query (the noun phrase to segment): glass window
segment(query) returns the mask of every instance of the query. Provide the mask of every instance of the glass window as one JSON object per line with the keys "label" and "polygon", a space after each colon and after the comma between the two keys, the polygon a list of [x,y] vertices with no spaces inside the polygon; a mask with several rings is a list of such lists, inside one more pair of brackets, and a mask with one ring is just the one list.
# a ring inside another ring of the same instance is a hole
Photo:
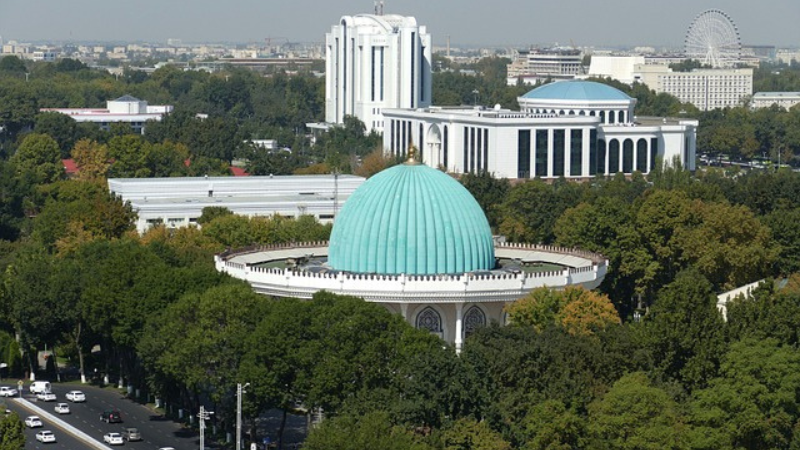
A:
{"label": "glass window", "polygon": [[620,145],[618,139],[612,139],[609,143],[608,153],[609,169],[609,174],[616,174],[619,170],[619,161]]}
{"label": "glass window", "polygon": [[598,171],[602,174],[606,174],[606,162],[607,152],[606,141],[603,139],[599,139],[598,144],[597,163]]}
{"label": "glass window", "polygon": [[595,175],[597,172],[597,157],[598,159],[597,150],[597,132],[594,128],[590,130],[589,155],[589,175]]}
{"label": "glass window", "polygon": [[530,178],[530,154],[531,130],[518,130],[518,178]]}
{"label": "glass window", "polygon": [[634,145],[632,139],[626,139],[623,143],[623,173],[632,173],[633,169],[633,149]]}
{"label": "glass window", "polygon": [[548,167],[549,163],[548,158],[548,130],[536,130],[536,145],[535,168],[535,175],[538,177],[546,177],[548,173]]}
{"label": "glass window", "polygon": [[448,130],[448,126],[444,126],[443,147],[443,164],[445,168],[446,170],[448,166],[448,141],[449,135]]}
{"label": "glass window", "polygon": [[427,330],[433,333],[442,333],[441,317],[437,311],[427,306],[417,317],[416,324],[416,328]]}
{"label": "glass window", "polygon": [[573,129],[570,136],[571,140],[570,151],[570,176],[582,176],[582,167],[583,129]]}
{"label": "glass window", "polygon": [[564,176],[565,154],[565,130],[561,129],[553,130],[553,176],[556,177]]}
{"label": "glass window", "polygon": [[464,337],[467,337],[476,331],[478,328],[486,326],[486,317],[484,312],[477,306],[472,306],[467,312],[464,316],[464,325],[463,327]]}
{"label": "glass window", "polygon": [[647,173],[647,155],[648,157],[647,148],[647,142],[645,138],[640,138],[637,142],[637,147],[636,151],[637,153],[637,157],[636,170],[637,170],[643,173]]}
{"label": "glass window", "polygon": [[650,163],[650,169],[651,171],[655,169],[656,160],[658,153],[658,138],[651,138],[650,146],[651,144],[650,152],[651,156]]}

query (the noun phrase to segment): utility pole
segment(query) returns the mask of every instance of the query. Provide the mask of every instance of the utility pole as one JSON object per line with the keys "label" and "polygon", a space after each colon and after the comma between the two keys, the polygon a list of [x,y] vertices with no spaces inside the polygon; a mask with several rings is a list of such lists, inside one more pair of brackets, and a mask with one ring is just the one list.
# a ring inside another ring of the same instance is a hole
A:
{"label": "utility pole", "polygon": [[242,450],[241,427],[242,421],[241,417],[242,405],[242,394],[246,393],[246,388],[251,384],[246,383],[243,387],[241,383],[237,383],[237,405],[236,428],[236,450]]}
{"label": "utility pole", "polygon": [[211,419],[209,417],[215,413],[211,411],[206,411],[203,405],[200,406],[200,411],[198,415],[199,421],[200,421],[199,425],[200,433],[200,450],[205,450],[204,443],[204,431],[206,427],[205,424],[205,420]]}

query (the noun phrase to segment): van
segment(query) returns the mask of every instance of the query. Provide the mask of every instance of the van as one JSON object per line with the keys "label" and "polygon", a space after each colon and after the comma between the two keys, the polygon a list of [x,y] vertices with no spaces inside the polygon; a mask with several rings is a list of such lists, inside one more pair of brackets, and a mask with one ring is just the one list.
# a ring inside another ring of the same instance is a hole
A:
{"label": "van", "polygon": [[37,394],[45,392],[51,392],[51,386],[50,382],[46,381],[35,381],[31,383],[30,388],[31,393]]}

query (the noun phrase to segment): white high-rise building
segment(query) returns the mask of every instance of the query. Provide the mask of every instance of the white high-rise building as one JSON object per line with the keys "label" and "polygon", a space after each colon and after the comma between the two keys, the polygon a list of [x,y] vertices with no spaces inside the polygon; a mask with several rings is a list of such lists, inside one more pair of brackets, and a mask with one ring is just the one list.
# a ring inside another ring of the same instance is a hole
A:
{"label": "white high-rise building", "polygon": [[384,122],[382,111],[386,108],[409,108],[428,107],[431,102],[431,38],[424,26],[418,25],[415,18],[396,15],[361,14],[353,16],[344,16],[326,35],[326,122],[330,124],[342,124],[346,115],[356,116],[365,124],[367,131],[383,132]]}

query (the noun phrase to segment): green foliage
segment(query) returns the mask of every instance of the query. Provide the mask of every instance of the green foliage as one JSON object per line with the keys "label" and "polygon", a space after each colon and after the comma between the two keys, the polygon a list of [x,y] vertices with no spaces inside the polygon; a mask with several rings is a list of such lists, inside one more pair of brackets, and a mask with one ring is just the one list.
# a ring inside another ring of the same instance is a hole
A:
{"label": "green foliage", "polygon": [[690,389],[705,386],[710,378],[716,374],[720,356],[725,350],[722,315],[716,310],[716,297],[712,292],[710,283],[695,270],[687,270],[679,274],[674,281],[659,291],[656,301],[645,319],[644,341],[652,356],[657,374],[667,380],[677,380]]}
{"label": "green foliage", "polygon": [[690,448],[687,442],[685,420],[681,416],[677,403],[663,390],[651,385],[645,373],[637,372],[623,377],[616,382],[610,391],[600,399],[589,406],[588,432],[589,436],[587,448],[596,449],[623,449],[637,450],[686,449]]}
{"label": "green foliage", "polygon": [[485,421],[478,422],[470,418],[461,418],[450,424],[442,430],[440,438],[441,442],[439,447],[445,450],[510,450],[511,446],[498,433],[491,429]]}
{"label": "green foliage", "polygon": [[351,450],[374,449],[399,450],[427,450],[432,448],[410,432],[393,424],[388,413],[380,411],[376,411],[361,417],[349,416],[344,416],[327,420],[318,428],[312,431],[304,444],[303,448],[310,450]]}
{"label": "green foliage", "polygon": [[0,450],[18,450],[25,447],[26,440],[23,422],[15,412],[13,412],[0,419]]}
{"label": "green foliage", "polygon": [[49,136],[44,134],[33,133],[26,136],[10,160],[16,167],[17,173],[37,184],[45,184],[54,182],[64,177],[64,169],[58,143]]}
{"label": "green foliage", "polygon": [[525,450],[569,450],[585,448],[586,432],[586,420],[574,411],[567,409],[563,402],[556,400],[547,400],[535,405],[528,413],[523,420],[525,435],[525,443],[521,448]]}
{"label": "green foliage", "polygon": [[490,173],[484,171],[478,174],[468,173],[462,176],[459,180],[462,184],[474,197],[486,215],[492,229],[496,229],[499,222],[501,211],[500,206],[504,201],[510,189],[510,182],[506,179],[497,179]]}
{"label": "green foliage", "polygon": [[62,158],[68,158],[76,140],[78,134],[77,123],[73,118],[68,115],[56,112],[43,112],[36,115],[34,129],[36,133],[46,134],[55,139],[59,146]]}
{"label": "green foliage", "polygon": [[580,185],[561,180],[550,185],[538,179],[536,179],[512,186],[501,207],[499,231],[513,242],[540,243],[548,244],[553,242],[555,232],[554,228],[556,220],[569,208],[578,204],[584,188]]}
{"label": "green foliage", "polygon": [[691,419],[696,428],[697,442],[693,448],[706,449],[788,449],[792,441],[796,422],[800,413],[800,354],[795,347],[783,346],[773,339],[759,340],[746,340],[732,344],[729,350],[722,359],[719,377],[711,380],[708,388],[696,392],[690,404]]}

